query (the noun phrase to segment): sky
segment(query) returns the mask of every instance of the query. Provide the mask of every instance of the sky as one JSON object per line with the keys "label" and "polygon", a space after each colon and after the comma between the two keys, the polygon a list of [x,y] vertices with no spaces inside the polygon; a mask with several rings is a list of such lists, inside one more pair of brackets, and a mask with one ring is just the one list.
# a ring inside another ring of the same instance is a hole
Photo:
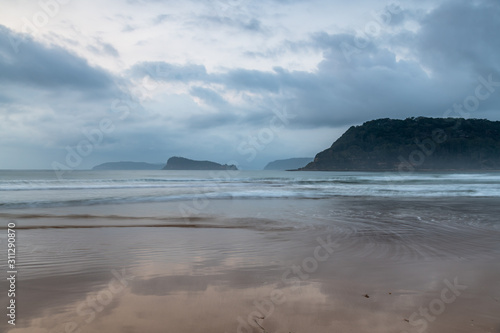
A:
{"label": "sky", "polygon": [[296,157],[312,157],[327,148],[351,126],[378,118],[453,117],[500,119],[500,2],[496,0],[427,0],[417,1],[264,0],[254,1],[232,0],[201,1],[139,0],[20,0],[0,2],[0,169],[46,169],[63,170],[88,169],[103,162],[130,161],[164,163],[172,156],[234,164],[243,169],[261,169],[272,160]]}

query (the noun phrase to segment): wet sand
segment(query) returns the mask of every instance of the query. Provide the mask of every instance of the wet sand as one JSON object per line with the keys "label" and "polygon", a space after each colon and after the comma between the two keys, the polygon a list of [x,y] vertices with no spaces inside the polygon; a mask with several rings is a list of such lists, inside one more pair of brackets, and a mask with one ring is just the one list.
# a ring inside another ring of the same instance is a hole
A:
{"label": "wet sand", "polygon": [[[57,208],[2,212],[2,224],[11,219],[18,224],[19,268],[17,290],[18,314],[16,328],[0,322],[0,331],[12,333],[37,332],[264,332],[500,332],[500,228],[498,222],[500,209],[493,198],[423,200],[348,198],[319,200],[214,200],[199,214],[186,219],[179,215],[179,203]],[[0,296],[1,303],[6,305],[6,294]],[[7,285],[2,280],[0,288],[7,291]]]}

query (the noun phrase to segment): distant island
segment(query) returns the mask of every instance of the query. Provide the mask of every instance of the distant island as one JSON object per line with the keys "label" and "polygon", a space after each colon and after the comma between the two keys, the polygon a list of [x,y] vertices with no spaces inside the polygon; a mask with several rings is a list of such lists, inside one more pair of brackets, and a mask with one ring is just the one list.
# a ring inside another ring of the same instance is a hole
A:
{"label": "distant island", "polygon": [[135,162],[125,161],[123,162],[109,162],[97,165],[92,168],[92,170],[161,170],[164,164],[154,164],[142,162]]}
{"label": "distant island", "polygon": [[264,170],[286,170],[297,169],[303,167],[314,160],[313,159],[312,157],[307,157],[305,158],[293,158],[278,160],[269,163],[265,166]]}
{"label": "distant island", "polygon": [[181,157],[172,157],[168,159],[167,164],[163,168],[163,170],[238,170],[235,165],[230,165],[224,164],[224,165],[209,161],[201,161],[193,160]]}
{"label": "distant island", "polygon": [[317,154],[313,162],[298,170],[311,171],[356,171],[397,170],[401,171],[432,170],[500,170],[500,121],[491,121],[479,119],[439,118],[417,117],[403,120],[387,119],[380,119],[366,122],[362,125],[349,128],[331,147]]}

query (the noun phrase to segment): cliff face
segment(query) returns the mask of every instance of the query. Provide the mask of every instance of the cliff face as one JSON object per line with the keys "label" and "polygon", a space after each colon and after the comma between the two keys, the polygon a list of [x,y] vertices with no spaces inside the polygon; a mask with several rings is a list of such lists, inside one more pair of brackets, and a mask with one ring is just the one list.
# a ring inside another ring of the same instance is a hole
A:
{"label": "cliff face", "polygon": [[403,120],[380,119],[367,122],[360,126],[353,126],[327,149],[317,154],[314,161],[299,170],[329,170],[333,171],[348,170],[359,171],[384,170],[500,170],[500,122],[476,119],[440,118],[428,118],[420,117]]}
{"label": "cliff face", "polygon": [[191,160],[186,158],[180,157],[172,157],[168,159],[167,163],[163,169],[164,170],[237,170],[237,167],[234,165],[225,165],[227,164],[222,165],[214,162],[206,161],[201,161]]}

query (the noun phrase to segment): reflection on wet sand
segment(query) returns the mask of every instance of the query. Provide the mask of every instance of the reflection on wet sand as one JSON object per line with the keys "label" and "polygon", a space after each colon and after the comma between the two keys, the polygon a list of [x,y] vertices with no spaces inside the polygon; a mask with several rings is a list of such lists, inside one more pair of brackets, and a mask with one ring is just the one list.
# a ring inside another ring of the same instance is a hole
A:
{"label": "reflection on wet sand", "polygon": [[[500,332],[500,294],[499,229],[483,217],[484,224],[474,224],[474,214],[486,203],[478,201],[455,212],[450,207],[444,212],[424,210],[421,202],[355,202],[324,201],[298,202],[294,209],[314,218],[307,224],[292,223],[293,228],[271,228],[268,222],[265,228],[100,228],[32,229],[22,230],[19,236],[24,267],[19,284],[19,321],[16,328],[1,326],[2,330],[12,333],[111,332],[191,332],[195,333],[248,332],[385,332]],[[229,224],[232,216],[227,211],[224,218],[209,223]],[[234,223],[247,223],[238,215]],[[30,252],[26,244],[39,246]],[[273,216],[261,206],[265,216]],[[455,218],[471,216],[461,222]]]}
{"label": "reflection on wet sand", "polygon": [[[406,321],[412,313],[429,304],[438,296],[445,285],[440,279],[426,278],[427,286],[421,285],[413,289],[388,288],[403,284],[393,267],[385,270],[386,280],[383,284],[378,273],[372,272],[373,266],[358,272],[351,281],[328,278],[322,273],[308,281],[301,281],[300,286],[279,283],[263,283],[256,268],[243,282],[238,280],[239,274],[227,271],[223,274],[199,276],[187,275],[152,277],[142,277],[137,273],[145,271],[138,267],[126,290],[109,293],[109,285],[90,292],[80,299],[67,305],[64,311],[55,312],[47,308],[40,317],[30,319],[29,328],[13,329],[9,333],[34,332],[227,332],[260,332],[259,325],[269,332],[329,332],[333,330],[343,332],[389,332],[418,331],[419,325],[413,327]],[[474,275],[464,274],[461,284],[467,285],[467,290],[436,319],[429,325],[428,332],[488,332],[493,330],[498,322],[498,300],[493,299],[494,290],[482,290],[478,282],[488,282],[499,293],[492,275],[489,280],[475,281]],[[416,271],[430,268],[421,265]],[[475,269],[485,269],[479,265]]]}

